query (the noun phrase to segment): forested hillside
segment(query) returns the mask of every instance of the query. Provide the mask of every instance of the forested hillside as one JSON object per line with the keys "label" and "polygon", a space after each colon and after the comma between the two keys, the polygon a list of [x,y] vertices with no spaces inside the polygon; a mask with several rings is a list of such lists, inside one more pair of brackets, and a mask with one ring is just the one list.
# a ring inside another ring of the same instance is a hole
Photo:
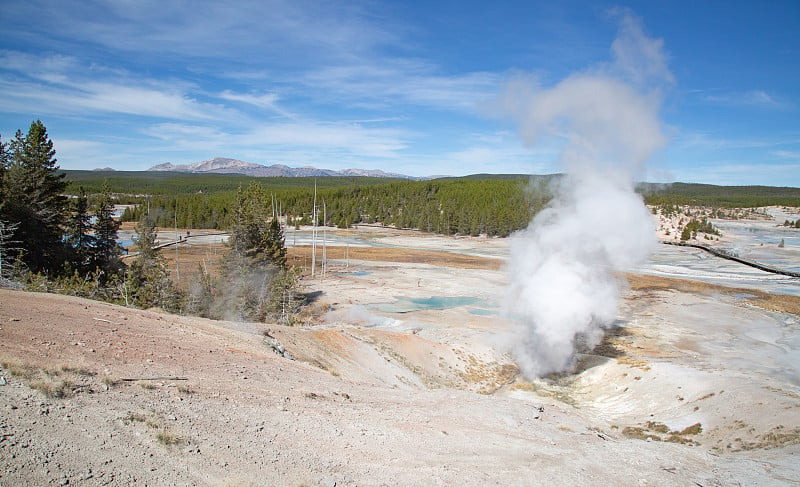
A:
{"label": "forested hillside", "polygon": [[[528,178],[505,180],[397,181],[389,183],[376,184],[372,178],[360,178],[356,183],[333,185],[337,182],[322,178],[317,181],[317,223],[345,228],[357,223],[381,223],[402,228],[413,228],[444,234],[506,236],[528,224],[533,214],[544,206],[549,199],[545,192],[528,190]],[[153,195],[146,203],[126,212],[124,219],[136,222],[149,203],[150,212],[160,226],[173,226],[176,220],[178,226],[188,228],[211,228],[228,229],[232,223],[237,197],[237,191],[224,191],[216,193]],[[260,184],[274,197],[276,212],[286,215],[291,223],[311,224],[313,219],[314,181],[305,179],[305,186],[293,187],[284,185],[285,179],[274,185],[270,182],[252,179],[250,184]],[[290,183],[302,182],[291,178]]]}
{"label": "forested hillside", "polygon": [[[482,175],[422,181],[361,177],[285,178],[255,178],[246,176],[209,174],[203,175],[164,172],[66,171],[67,178],[71,183],[67,191],[76,194],[80,185],[91,195],[107,184],[119,203],[132,203],[141,205],[123,215],[125,220],[138,221],[147,207],[159,226],[179,226],[187,228],[227,229],[231,226],[238,190],[256,182],[274,197],[276,212],[286,216],[291,223],[311,224],[315,183],[319,209],[317,223],[343,227],[359,223],[379,223],[445,234],[506,236],[526,226],[534,214],[546,205],[550,197],[547,183],[560,176]],[[748,208],[772,205],[800,206],[800,189],[757,186],[724,186],[678,183],[664,185],[643,183],[637,187],[648,205],[695,205]]]}
{"label": "forested hillside", "polygon": [[674,183],[665,185],[644,183],[640,185],[638,189],[645,197],[646,204],[657,205],[687,205],[732,208],[751,208],[777,205],[790,206],[800,206],[800,188],[759,186],[719,186],[704,184]]}
{"label": "forested hillside", "polygon": [[364,177],[334,177],[312,178],[266,177],[260,178],[234,174],[191,174],[176,172],[128,171],[104,171],[66,170],[62,172],[71,183],[66,192],[76,195],[79,187],[83,187],[89,194],[99,192],[105,182],[118,197],[120,203],[129,202],[140,202],[142,196],[196,194],[194,193],[213,194],[224,192],[234,192],[240,187],[249,185],[251,181],[256,181],[266,187],[275,189],[312,188],[315,182],[319,188],[338,187],[352,185],[366,186],[398,181],[390,178]]}

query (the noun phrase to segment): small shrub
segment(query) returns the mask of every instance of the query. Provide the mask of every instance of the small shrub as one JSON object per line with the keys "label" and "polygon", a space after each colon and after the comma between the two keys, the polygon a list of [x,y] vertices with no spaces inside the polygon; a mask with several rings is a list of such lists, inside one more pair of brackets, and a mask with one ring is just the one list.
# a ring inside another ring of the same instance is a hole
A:
{"label": "small shrub", "polygon": [[162,444],[166,446],[170,446],[178,444],[180,442],[180,438],[175,434],[165,429],[160,429],[156,434],[156,439]]}
{"label": "small shrub", "polygon": [[702,432],[702,428],[701,423],[696,423],[696,424],[689,426],[678,433],[680,435],[694,435],[698,434]]}
{"label": "small shrub", "polygon": [[30,382],[29,385],[32,389],[38,390],[46,396],[52,398],[64,398],[70,396],[74,385],[71,381],[65,380],[55,381],[44,379],[37,379]]}

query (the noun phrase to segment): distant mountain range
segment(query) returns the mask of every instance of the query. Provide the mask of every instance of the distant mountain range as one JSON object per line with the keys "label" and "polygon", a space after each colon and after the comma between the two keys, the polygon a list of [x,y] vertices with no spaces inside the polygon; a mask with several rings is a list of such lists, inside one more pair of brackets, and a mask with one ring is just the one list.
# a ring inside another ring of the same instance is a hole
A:
{"label": "distant mountain range", "polygon": [[389,173],[379,170],[346,169],[337,171],[326,169],[320,169],[308,166],[295,168],[280,164],[276,164],[268,166],[227,158],[215,158],[191,164],[183,164],[175,165],[171,163],[164,163],[152,167],[147,171],[163,171],[193,173],[239,174],[256,177],[318,177],[341,176],[359,176],[392,178],[419,179],[405,175],[396,173]]}

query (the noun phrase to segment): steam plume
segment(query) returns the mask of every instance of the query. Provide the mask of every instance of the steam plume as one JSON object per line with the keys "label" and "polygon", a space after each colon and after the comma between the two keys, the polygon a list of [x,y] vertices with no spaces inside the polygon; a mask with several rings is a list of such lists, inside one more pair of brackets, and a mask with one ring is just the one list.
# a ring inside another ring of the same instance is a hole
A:
{"label": "steam plume", "polygon": [[646,259],[655,242],[653,221],[641,198],[634,191],[634,179],[643,175],[643,163],[666,143],[657,114],[660,104],[659,87],[672,82],[662,51],[661,41],[646,38],[638,20],[623,11],[618,36],[611,47],[615,62],[570,76],[548,89],[530,79],[518,79],[510,83],[500,101],[503,113],[518,122],[523,142],[532,145],[544,137],[564,140],[561,160],[567,176],[555,184],[555,196],[550,206],[535,217],[528,228],[513,236],[509,263],[510,275],[507,308],[515,329],[515,354],[524,374],[528,376],[539,376],[568,369],[572,364],[576,341],[585,340],[588,346],[596,345],[602,336],[602,329],[611,325],[617,318],[619,287],[613,272],[632,267]]}

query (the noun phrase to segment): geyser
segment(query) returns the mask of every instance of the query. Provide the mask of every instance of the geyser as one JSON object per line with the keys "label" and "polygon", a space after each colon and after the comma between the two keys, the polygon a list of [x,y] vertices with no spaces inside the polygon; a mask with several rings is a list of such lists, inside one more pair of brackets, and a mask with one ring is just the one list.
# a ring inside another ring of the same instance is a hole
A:
{"label": "geyser", "polygon": [[561,161],[567,175],[553,184],[554,197],[550,206],[535,217],[527,228],[512,237],[509,265],[510,275],[506,307],[512,325],[515,356],[525,376],[536,377],[568,369],[573,362],[576,340],[584,340],[588,346],[596,345],[602,337],[602,330],[617,320],[619,289],[616,272],[631,268],[647,258],[656,241],[652,217],[634,188],[635,178],[643,176],[643,163],[666,143],[657,114],[660,104],[659,88],[673,79],[665,64],[660,40],[649,39],[643,34],[640,23],[628,13],[622,13],[619,35],[612,45],[614,62],[570,76],[552,87],[546,88],[529,79],[516,79],[509,84],[500,100],[501,112],[517,121],[523,141],[532,145],[542,138],[554,138],[563,142]]}

